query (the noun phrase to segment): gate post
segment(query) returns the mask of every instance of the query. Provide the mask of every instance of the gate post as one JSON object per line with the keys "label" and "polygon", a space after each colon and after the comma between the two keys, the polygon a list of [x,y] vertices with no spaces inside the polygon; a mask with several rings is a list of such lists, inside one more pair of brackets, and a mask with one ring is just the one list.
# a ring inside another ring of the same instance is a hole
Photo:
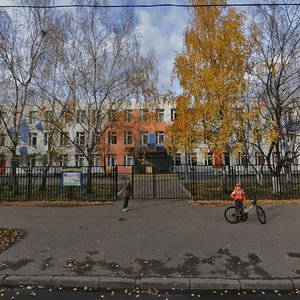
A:
{"label": "gate post", "polygon": [[195,185],[195,168],[196,168],[195,166],[191,166],[192,172],[192,196],[193,200],[196,200]]}
{"label": "gate post", "polygon": [[118,194],[118,165],[116,165],[115,168],[115,173],[114,171],[115,175],[115,190],[114,197],[115,199],[113,200],[117,200]]}
{"label": "gate post", "polygon": [[131,179],[132,183],[132,198],[134,198],[134,165],[132,165],[132,169],[131,173],[132,181]]}
{"label": "gate post", "polygon": [[27,199],[29,202],[32,198],[32,173],[31,166],[30,164],[27,170],[27,181],[28,185],[27,190]]}
{"label": "gate post", "polygon": [[152,182],[153,186],[153,198],[156,198],[156,189],[155,184],[156,186],[155,179],[155,168],[152,167],[152,172],[153,178]]}
{"label": "gate post", "polygon": [[[227,191],[227,174],[226,169],[227,171],[227,166],[225,166],[227,165],[223,166],[223,173],[222,171],[224,180],[223,183],[223,191],[226,195]],[[229,172],[230,174],[230,166],[228,166]]]}

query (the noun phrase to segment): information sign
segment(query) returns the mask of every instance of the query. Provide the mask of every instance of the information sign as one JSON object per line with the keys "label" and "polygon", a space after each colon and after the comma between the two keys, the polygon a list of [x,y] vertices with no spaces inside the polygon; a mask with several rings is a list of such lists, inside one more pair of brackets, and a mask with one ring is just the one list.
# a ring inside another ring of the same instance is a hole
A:
{"label": "information sign", "polygon": [[62,172],[62,185],[65,186],[81,186],[81,170],[79,169],[64,169]]}

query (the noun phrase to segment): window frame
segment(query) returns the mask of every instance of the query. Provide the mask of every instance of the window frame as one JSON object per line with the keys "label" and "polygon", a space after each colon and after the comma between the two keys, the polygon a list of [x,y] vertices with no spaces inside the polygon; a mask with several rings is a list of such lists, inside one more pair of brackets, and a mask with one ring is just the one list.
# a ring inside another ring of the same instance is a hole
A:
{"label": "window frame", "polygon": [[82,147],[85,145],[85,132],[83,131],[77,131],[76,134],[76,144]]}
{"label": "window frame", "polygon": [[126,109],[124,113],[125,122],[133,122],[133,110],[131,109]]}
{"label": "window frame", "polygon": [[[141,131],[140,134],[140,141],[141,145],[147,145],[149,142],[149,132],[147,131]],[[144,143],[145,139],[146,136],[147,141],[148,142]]]}
{"label": "window frame", "polygon": [[115,131],[109,131],[108,134],[108,144],[112,145],[116,145],[117,143],[117,132]]}
{"label": "window frame", "polygon": [[165,132],[163,131],[156,131],[156,144],[163,144],[163,143],[165,139]]}
{"label": "window frame", "polygon": [[108,154],[107,157],[107,166],[110,167],[115,167],[117,164],[117,158],[116,154]]}
{"label": "window frame", "polygon": [[36,132],[30,132],[29,135],[29,146],[37,146],[38,139],[37,134]]}
{"label": "window frame", "polygon": [[163,109],[157,109],[156,112],[156,118],[157,122],[164,122],[164,118],[165,110]]}
{"label": "window frame", "polygon": [[133,135],[132,131],[124,131],[124,143],[125,145],[129,145],[133,144]]}

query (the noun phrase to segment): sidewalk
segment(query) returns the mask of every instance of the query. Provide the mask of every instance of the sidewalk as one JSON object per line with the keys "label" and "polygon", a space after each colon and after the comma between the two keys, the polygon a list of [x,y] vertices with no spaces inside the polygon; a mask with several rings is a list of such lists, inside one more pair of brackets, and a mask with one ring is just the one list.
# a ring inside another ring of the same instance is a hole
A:
{"label": "sidewalk", "polygon": [[260,225],[254,213],[249,215],[249,221],[235,225],[227,223],[223,217],[224,207],[200,206],[190,206],[185,201],[133,200],[128,204],[131,210],[126,213],[121,212],[122,202],[117,202],[110,206],[60,208],[0,207],[1,218],[0,226],[23,229],[29,234],[26,238],[0,255],[0,284],[5,285],[30,284],[73,286],[79,287],[120,288],[132,288],[136,286],[143,288],[172,289],[256,289],[270,289],[285,290],[300,289],[300,243],[298,238],[300,226],[300,206],[265,207],[268,220],[267,225]]}

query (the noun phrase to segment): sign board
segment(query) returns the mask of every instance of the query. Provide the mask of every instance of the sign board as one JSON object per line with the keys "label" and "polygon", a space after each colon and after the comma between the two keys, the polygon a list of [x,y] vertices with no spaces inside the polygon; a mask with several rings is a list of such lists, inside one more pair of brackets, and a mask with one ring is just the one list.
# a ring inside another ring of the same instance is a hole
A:
{"label": "sign board", "polygon": [[62,185],[65,186],[81,186],[81,170],[79,169],[64,169],[62,172]]}

